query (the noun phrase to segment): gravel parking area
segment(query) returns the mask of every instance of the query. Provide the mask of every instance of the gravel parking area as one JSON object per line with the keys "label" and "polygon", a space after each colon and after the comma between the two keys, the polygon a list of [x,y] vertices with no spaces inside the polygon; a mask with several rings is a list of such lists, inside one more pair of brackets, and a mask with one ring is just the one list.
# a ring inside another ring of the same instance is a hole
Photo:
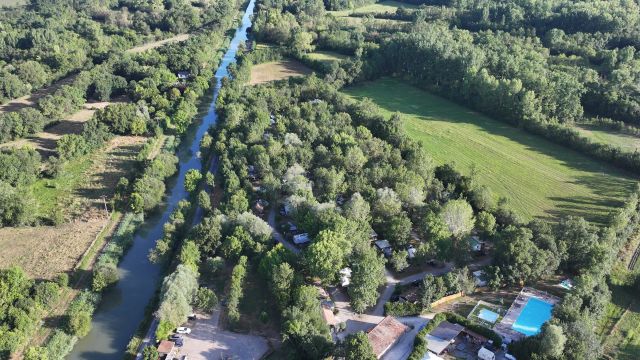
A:
{"label": "gravel parking area", "polygon": [[210,316],[201,315],[191,324],[192,332],[184,337],[184,345],[179,352],[180,356],[188,355],[189,360],[198,360],[213,359],[217,360],[228,359],[257,360],[262,358],[269,350],[268,340],[260,336],[240,334],[222,330],[218,326],[220,310],[216,309]]}

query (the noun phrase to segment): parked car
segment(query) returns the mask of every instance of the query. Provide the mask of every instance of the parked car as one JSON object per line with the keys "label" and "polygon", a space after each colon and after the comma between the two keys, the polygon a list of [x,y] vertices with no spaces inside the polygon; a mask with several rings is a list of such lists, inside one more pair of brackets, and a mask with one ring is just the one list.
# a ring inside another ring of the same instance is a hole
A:
{"label": "parked car", "polygon": [[177,333],[180,334],[189,334],[191,333],[191,329],[187,327],[178,327],[176,330]]}
{"label": "parked car", "polygon": [[196,320],[197,318],[196,314],[194,313],[193,313],[188,316],[188,320]]}
{"label": "parked car", "polygon": [[184,344],[184,342],[182,338],[175,340],[175,345],[178,347],[182,347]]}
{"label": "parked car", "polygon": [[173,334],[170,336],[170,340],[176,341],[177,340],[181,340],[183,337],[181,335],[177,334]]}

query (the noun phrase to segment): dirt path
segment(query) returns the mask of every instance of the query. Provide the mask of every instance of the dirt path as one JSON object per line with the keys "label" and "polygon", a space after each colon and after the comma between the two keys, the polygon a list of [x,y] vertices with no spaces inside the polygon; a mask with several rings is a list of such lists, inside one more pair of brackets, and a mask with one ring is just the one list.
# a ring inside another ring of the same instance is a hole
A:
{"label": "dirt path", "polygon": [[11,100],[4,104],[0,105],[0,113],[15,111],[28,107],[32,107],[36,105],[39,99],[43,98],[44,96],[52,94],[64,85],[68,85],[72,83],[76,78],[77,74],[73,74],[55,82],[51,85],[45,88],[36,91],[22,97]]}
{"label": "dirt path", "polygon": [[181,42],[187,40],[190,36],[190,34],[181,34],[165,39],[147,43],[130,49],[125,52],[132,53],[138,53],[142,52],[162,46],[168,43]]}
{"label": "dirt path", "polygon": [[113,101],[109,102],[89,102],[83,105],[82,109],[75,113],[67,117],[56,124],[48,127],[43,131],[27,138],[18,139],[13,141],[0,144],[0,148],[7,147],[19,147],[30,146],[40,153],[43,159],[55,154],[56,145],[58,140],[64,135],[69,134],[78,134],[82,132],[83,124],[92,117],[96,110],[102,109],[111,104],[123,101]]}
{"label": "dirt path", "polygon": [[[78,74],[73,74],[59,80],[49,86],[35,91],[28,95],[11,100],[4,104],[0,105],[0,113],[15,111],[19,110],[23,108],[35,106],[40,99],[47,95],[53,94],[64,85],[70,85],[75,79]],[[190,34],[180,34],[169,38],[151,42],[134,47],[126,51],[129,53],[139,53],[162,46],[168,43],[186,41],[190,36]]]}

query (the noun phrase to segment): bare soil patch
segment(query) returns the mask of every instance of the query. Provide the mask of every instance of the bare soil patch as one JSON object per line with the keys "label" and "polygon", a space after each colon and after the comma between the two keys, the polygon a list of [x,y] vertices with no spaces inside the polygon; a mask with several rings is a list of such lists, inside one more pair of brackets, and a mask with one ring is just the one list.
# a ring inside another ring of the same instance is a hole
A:
{"label": "bare soil patch", "polygon": [[181,34],[165,39],[147,43],[130,49],[125,52],[132,53],[138,53],[142,52],[162,46],[168,43],[186,41],[190,36],[190,34]]}
{"label": "bare soil patch", "polygon": [[255,65],[251,69],[251,74],[249,84],[252,85],[260,84],[272,81],[281,80],[297,76],[303,76],[311,74],[312,70],[303,64],[297,61],[289,59]]}
{"label": "bare soil patch", "polygon": [[78,209],[67,216],[72,219],[60,226],[44,226],[0,229],[0,267],[4,268],[19,264],[31,277],[49,279],[60,273],[72,270],[82,255],[109,220],[104,208],[103,195],[108,203],[114,192],[115,186],[120,177],[125,175],[135,169],[135,158],[145,139],[144,137],[122,136],[113,139],[105,149],[93,155],[90,169],[70,194],[60,194],[69,198],[59,202],[66,204],[66,209]]}

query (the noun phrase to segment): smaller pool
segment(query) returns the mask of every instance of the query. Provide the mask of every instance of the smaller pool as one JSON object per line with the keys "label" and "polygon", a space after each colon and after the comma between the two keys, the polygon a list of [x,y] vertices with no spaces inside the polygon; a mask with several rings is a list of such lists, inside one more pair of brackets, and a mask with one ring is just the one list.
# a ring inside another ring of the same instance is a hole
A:
{"label": "smaller pool", "polygon": [[541,300],[535,297],[531,297],[527,302],[522,310],[522,311],[512,326],[512,329],[528,336],[534,335],[539,333],[543,324],[551,318],[553,304]]}
{"label": "smaller pool", "polygon": [[500,315],[496,313],[487,309],[484,309],[484,308],[479,311],[478,316],[481,319],[490,323],[495,323],[499,316]]}

